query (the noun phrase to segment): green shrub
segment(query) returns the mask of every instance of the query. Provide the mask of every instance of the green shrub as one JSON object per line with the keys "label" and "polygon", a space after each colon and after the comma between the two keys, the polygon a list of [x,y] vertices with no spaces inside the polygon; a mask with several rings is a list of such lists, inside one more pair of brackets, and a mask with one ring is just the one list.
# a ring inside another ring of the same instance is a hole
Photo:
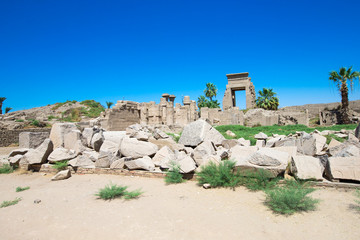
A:
{"label": "green shrub", "polygon": [[95,194],[97,196],[102,199],[107,200],[124,197],[127,200],[138,198],[143,192],[139,191],[141,190],[137,190],[130,192],[129,192],[125,190],[129,187],[125,186],[121,186],[114,184],[110,184],[99,190],[99,192]]}
{"label": "green shrub", "polygon": [[22,119],[16,119],[15,122],[24,122],[24,120]]}
{"label": "green shrub", "polygon": [[13,172],[14,171],[13,167],[12,167],[8,164],[3,164],[0,168],[0,174],[8,174]]}
{"label": "green shrub", "polygon": [[16,192],[20,192],[30,189],[30,187],[28,186],[26,187],[18,187],[16,188]]}
{"label": "green shrub", "polygon": [[202,166],[200,171],[197,175],[197,179],[199,184],[201,185],[207,183],[211,185],[211,187],[229,187],[234,188],[242,183],[242,177],[234,171],[235,162],[228,160],[227,160],[220,162],[218,166],[215,163],[211,162],[207,165],[206,166]]}
{"label": "green shrub", "polygon": [[48,116],[48,121],[50,121],[54,119],[56,119],[56,117],[52,115]]}
{"label": "green shrub", "polygon": [[357,210],[360,211],[360,191],[358,188],[355,193],[355,195],[357,199],[357,200],[354,201],[358,204],[356,207]]}
{"label": "green shrub", "polygon": [[165,133],[170,136],[171,136],[176,143],[178,143],[179,140],[181,136],[182,132],[181,132],[177,135],[176,135],[173,133]]}
{"label": "green shrub", "polygon": [[105,111],[105,109],[100,103],[93,100],[85,100],[80,103],[88,107],[81,110],[81,113],[88,117],[93,118],[100,116],[101,112]]}
{"label": "green shrub", "polygon": [[142,193],[143,195],[143,192],[139,190],[133,190],[135,191],[127,192],[125,193],[124,198],[127,200],[134,199],[138,198]]}
{"label": "green shrub", "polygon": [[296,212],[305,211],[315,210],[316,206],[319,201],[308,196],[307,195],[316,189],[306,187],[302,184],[300,184],[295,181],[288,181],[286,185],[282,187],[278,187],[274,189],[266,191],[266,199],[265,203],[273,212],[281,214],[290,215]]}
{"label": "green shrub", "polygon": [[61,171],[67,169],[68,163],[67,159],[66,161],[62,161],[56,162],[55,163],[52,167],[58,171]]}
{"label": "green shrub", "polygon": [[246,178],[244,178],[244,185],[249,189],[253,191],[266,190],[274,188],[277,183],[280,180],[277,178],[273,179],[272,175],[270,173],[263,169],[258,169],[255,171],[250,171],[244,172],[244,174]]}
{"label": "green shrub", "polygon": [[17,204],[20,200],[21,202],[21,198],[16,198],[15,200],[9,201],[3,201],[0,206],[0,208],[2,208]]}
{"label": "green shrub", "polygon": [[170,170],[166,173],[165,180],[166,184],[175,184],[183,182],[183,176],[180,172],[180,167],[177,163],[173,162],[170,162]]}
{"label": "green shrub", "polygon": [[330,143],[332,139],[334,139],[340,142],[344,142],[346,140],[343,138],[341,138],[337,136],[334,134],[328,134],[330,135],[325,135],[326,139],[326,144],[329,144]]}

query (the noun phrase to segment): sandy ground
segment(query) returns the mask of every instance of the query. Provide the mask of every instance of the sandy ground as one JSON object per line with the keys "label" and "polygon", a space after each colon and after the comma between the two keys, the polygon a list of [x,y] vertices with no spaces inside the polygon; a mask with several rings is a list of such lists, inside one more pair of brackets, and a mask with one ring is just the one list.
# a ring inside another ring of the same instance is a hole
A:
{"label": "sandy ground", "polygon": [[[355,198],[352,191],[329,189],[319,189],[311,195],[321,200],[317,211],[292,215],[288,217],[273,214],[263,203],[265,196],[262,192],[252,193],[241,187],[234,191],[227,189],[210,189],[206,190],[198,186],[192,181],[177,185],[165,185],[163,179],[157,179],[109,175],[73,175],[70,179],[56,182],[50,182],[51,175],[43,176],[39,173],[21,174],[15,173],[0,175],[0,201],[11,200],[21,196],[22,200],[16,205],[0,209],[0,239],[327,239],[360,239],[360,213],[352,208]],[[110,182],[129,186],[130,191],[140,188],[145,192],[139,199],[127,201],[120,199],[109,201],[104,201],[94,196],[96,192]],[[31,186],[29,190],[17,193],[14,191],[17,186]],[[35,204],[34,199],[40,199],[41,203]]]}

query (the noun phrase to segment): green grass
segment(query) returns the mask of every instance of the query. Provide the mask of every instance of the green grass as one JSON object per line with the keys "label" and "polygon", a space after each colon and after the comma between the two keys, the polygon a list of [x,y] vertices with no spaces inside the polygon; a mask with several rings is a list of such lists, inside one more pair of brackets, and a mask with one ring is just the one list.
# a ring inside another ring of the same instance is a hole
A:
{"label": "green grass", "polygon": [[265,191],[266,195],[266,199],[265,203],[273,212],[285,215],[290,215],[296,212],[308,211],[315,210],[319,200],[312,198],[306,195],[316,190],[313,188],[309,188],[302,184],[295,181],[287,181],[285,185],[281,187],[277,187],[274,189]]}
{"label": "green grass", "polygon": [[52,167],[58,171],[61,171],[67,169],[68,163],[67,159],[66,161],[62,161],[56,162],[55,163]]}
{"label": "green grass", "polygon": [[166,173],[165,178],[166,185],[167,184],[173,184],[182,183],[184,181],[183,176],[180,172],[180,166],[174,162],[171,162],[170,165],[170,170]]}
{"label": "green grass", "polygon": [[62,106],[66,104],[73,105],[71,104],[78,102],[75,100],[72,101],[68,100],[66,102],[58,103],[57,102],[53,108],[52,106],[52,110],[56,110]]}
{"label": "green grass", "polygon": [[81,110],[81,113],[88,117],[93,118],[100,116],[101,112],[105,111],[105,109],[100,103],[93,100],[85,100],[80,103],[88,107]]}
{"label": "green grass", "polygon": [[252,191],[265,191],[274,188],[280,179],[278,178],[273,178],[271,174],[267,171],[263,169],[258,169],[255,171],[247,171],[240,175],[244,175],[243,185]]}
{"label": "green grass", "polygon": [[24,120],[22,119],[16,119],[15,122],[24,122]]}
{"label": "green grass", "polygon": [[251,140],[251,145],[255,145],[256,141],[254,135],[260,132],[263,132],[269,136],[273,135],[271,134],[287,135],[296,133],[296,131],[304,131],[308,133],[312,132],[316,129],[320,131],[326,130],[330,130],[339,131],[342,129],[352,130],[356,128],[357,124],[349,124],[345,125],[341,125],[327,126],[312,128],[308,127],[304,125],[293,125],[279,126],[277,125],[269,126],[247,127],[239,125],[230,125],[216,126],[215,128],[227,139],[232,139],[226,133],[227,130],[230,130],[236,134],[236,138],[240,138],[242,137],[247,140]]}
{"label": "green grass", "polygon": [[0,174],[8,174],[13,172],[14,171],[13,167],[12,167],[8,164],[3,164],[0,168]]}
{"label": "green grass", "polygon": [[26,187],[18,187],[16,188],[16,192],[20,192],[30,189],[30,187],[28,186]]}
{"label": "green grass", "polygon": [[173,133],[165,133],[170,136],[171,136],[176,143],[178,143],[179,139],[180,139],[181,135],[182,132],[178,134],[178,136]]}
{"label": "green grass", "polygon": [[334,134],[328,134],[330,135],[325,135],[326,139],[326,144],[329,144],[330,143],[332,139],[334,139],[340,142],[344,142],[345,140],[345,138],[341,138],[337,136]]}
{"label": "green grass", "polygon": [[215,163],[211,162],[205,166],[202,166],[200,171],[197,175],[197,179],[200,186],[206,183],[210,184],[212,188],[221,187],[227,187],[234,188],[242,183],[242,177],[234,171],[235,162],[229,160],[225,160],[216,165]]}
{"label": "green grass", "polygon": [[16,198],[15,200],[9,201],[3,201],[0,206],[0,208],[2,208],[17,204],[20,200],[21,202],[21,198]]}
{"label": "green grass", "polygon": [[131,191],[132,192],[127,191],[128,186],[121,186],[114,184],[110,184],[99,190],[100,191],[94,195],[104,200],[112,200],[112,199],[124,197],[124,199],[128,200],[138,198],[143,192],[139,190]]}

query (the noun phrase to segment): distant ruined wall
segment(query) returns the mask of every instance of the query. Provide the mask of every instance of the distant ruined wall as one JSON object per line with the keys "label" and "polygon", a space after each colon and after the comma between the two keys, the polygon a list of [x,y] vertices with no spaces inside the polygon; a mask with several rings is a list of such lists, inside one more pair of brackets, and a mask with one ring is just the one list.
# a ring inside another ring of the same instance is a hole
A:
{"label": "distant ruined wall", "polygon": [[130,101],[118,101],[116,105],[111,109],[107,109],[105,112],[105,116],[101,121],[101,126],[105,129],[109,131],[123,131],[129,126],[133,124],[140,123],[140,111],[138,108],[138,103]]}
{"label": "distant ruined wall", "polygon": [[223,111],[222,112],[220,108],[210,108],[204,107],[206,108],[201,108],[200,114],[201,112],[200,118],[203,119],[208,119],[212,125],[244,125],[244,115],[243,111],[240,111],[237,107]]}
{"label": "distant ruined wall", "polygon": [[0,147],[4,147],[8,146],[12,144],[18,144],[19,142],[19,134],[22,132],[45,132],[49,134],[50,134],[51,129],[49,128],[36,128],[32,129],[25,129],[7,130],[1,130],[0,133]]}

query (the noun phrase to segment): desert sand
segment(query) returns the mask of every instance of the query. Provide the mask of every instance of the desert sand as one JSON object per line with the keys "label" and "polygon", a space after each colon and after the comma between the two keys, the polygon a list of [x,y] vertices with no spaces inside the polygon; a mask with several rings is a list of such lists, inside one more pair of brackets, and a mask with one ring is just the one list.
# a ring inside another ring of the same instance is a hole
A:
{"label": "desert sand", "polygon": [[[176,185],[166,185],[163,179],[110,175],[73,175],[70,179],[54,182],[50,181],[51,173],[44,176],[40,173],[31,173],[27,174],[13,173],[0,175],[0,201],[11,200],[21,196],[22,200],[16,205],[0,209],[0,225],[1,239],[328,239],[360,239],[360,212],[354,209],[355,199],[353,190],[320,188],[311,195],[321,200],[316,211],[295,214],[288,217],[274,214],[263,203],[265,199],[265,194],[261,192],[250,192],[241,186],[234,191],[227,189],[204,189],[196,185],[195,181],[189,181]],[[105,201],[97,198],[94,194],[101,188],[110,183],[129,186],[130,191],[141,188],[144,193],[139,199],[129,200],[116,199],[111,201]],[[17,186],[30,186],[29,190],[18,193],[14,191]],[[34,203],[35,198],[42,201],[38,204]]]}

